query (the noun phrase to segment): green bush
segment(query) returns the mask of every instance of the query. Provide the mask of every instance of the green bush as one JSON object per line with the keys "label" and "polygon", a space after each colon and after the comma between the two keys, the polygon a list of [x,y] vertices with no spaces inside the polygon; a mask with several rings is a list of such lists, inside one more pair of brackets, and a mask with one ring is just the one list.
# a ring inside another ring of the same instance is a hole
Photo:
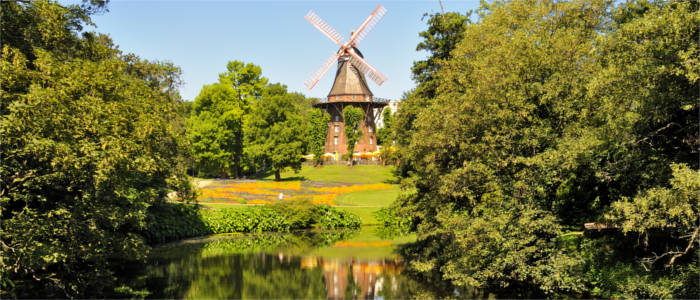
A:
{"label": "green bush", "polygon": [[378,228],[377,233],[380,236],[390,238],[388,237],[404,235],[410,232],[414,223],[413,217],[406,215],[401,215],[394,209],[390,207],[386,207],[380,209],[373,214],[376,220],[378,220],[381,226]]}
{"label": "green bush", "polygon": [[290,222],[293,228],[309,228],[316,223],[317,218],[314,204],[307,200],[293,200],[281,202],[275,205],[270,206],[282,215]]}
{"label": "green bush", "polygon": [[276,231],[280,231],[285,232],[295,228],[292,227],[292,222],[284,217],[278,210],[268,206],[251,206],[242,208],[228,208],[212,210],[201,210],[200,215],[202,220],[208,229],[213,233],[251,232]]}
{"label": "green bush", "polygon": [[319,205],[315,207],[316,222],[321,228],[328,229],[332,229],[344,227],[347,228],[358,228],[361,224],[360,218],[356,215],[349,212],[343,211],[324,204],[325,205]]}
{"label": "green bush", "polygon": [[161,203],[149,207],[147,213],[147,228],[142,234],[147,241],[152,244],[161,243],[184,238],[204,235],[212,233],[202,220],[200,216],[197,206],[177,203]]}
{"label": "green bush", "polygon": [[150,244],[161,243],[184,238],[210,234],[244,232],[287,232],[294,229],[306,229],[317,225],[323,229],[350,228],[357,228],[360,224],[359,216],[333,208],[327,205],[315,206],[310,201],[299,201],[287,201],[276,205],[254,206],[247,206],[239,208],[229,208],[212,210],[208,209],[200,209],[194,205],[170,203],[162,203],[149,207],[147,215],[147,229],[141,233]]}

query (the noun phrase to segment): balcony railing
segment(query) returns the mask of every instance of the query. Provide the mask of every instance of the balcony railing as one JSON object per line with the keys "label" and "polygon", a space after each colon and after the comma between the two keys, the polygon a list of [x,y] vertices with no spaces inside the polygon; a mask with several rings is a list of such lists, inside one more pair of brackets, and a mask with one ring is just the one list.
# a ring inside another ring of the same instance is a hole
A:
{"label": "balcony railing", "polygon": [[[388,103],[392,100],[391,99],[376,97],[367,97],[363,99],[364,98],[359,96],[354,99],[353,99],[349,101],[366,102]],[[337,101],[348,101],[346,100],[340,100],[337,98],[335,98],[339,96],[333,96],[329,97],[326,97],[318,99],[320,103],[326,103],[330,101],[330,102]]]}

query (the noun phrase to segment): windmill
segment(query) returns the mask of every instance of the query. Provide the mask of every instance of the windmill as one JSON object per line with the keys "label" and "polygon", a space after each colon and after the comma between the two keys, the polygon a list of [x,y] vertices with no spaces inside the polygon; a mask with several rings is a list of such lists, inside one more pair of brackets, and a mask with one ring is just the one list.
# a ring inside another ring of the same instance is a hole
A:
{"label": "windmill", "polygon": [[364,134],[354,149],[359,152],[373,152],[377,151],[376,138],[375,118],[381,115],[381,111],[387,104],[389,100],[374,97],[368,86],[365,76],[373,80],[377,85],[381,85],[386,81],[386,77],[365,61],[363,56],[357,47],[367,36],[385,14],[386,10],[382,5],[378,5],[356,31],[351,32],[349,40],[343,44],[343,37],[322,19],[311,10],[304,18],[341,48],[335,53],[331,54],[317,70],[310,77],[304,84],[311,90],[325,74],[332,65],[337,61],[337,69],[333,85],[326,99],[314,105],[315,107],[327,110],[331,117],[328,128],[325,147],[325,153],[334,153],[337,158],[347,153],[347,142],[344,133],[343,108],[350,105],[360,107],[364,113],[364,117],[358,130],[362,130]]}

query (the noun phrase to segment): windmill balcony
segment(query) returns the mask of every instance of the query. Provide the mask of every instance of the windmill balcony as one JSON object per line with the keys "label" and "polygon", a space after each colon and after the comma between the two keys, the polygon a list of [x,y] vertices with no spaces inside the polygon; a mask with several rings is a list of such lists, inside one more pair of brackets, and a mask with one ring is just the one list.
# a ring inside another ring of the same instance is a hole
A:
{"label": "windmill balcony", "polygon": [[331,96],[319,99],[319,103],[338,102],[374,102],[378,103],[387,104],[390,102],[390,99],[371,96],[361,95],[341,95],[337,96]]}

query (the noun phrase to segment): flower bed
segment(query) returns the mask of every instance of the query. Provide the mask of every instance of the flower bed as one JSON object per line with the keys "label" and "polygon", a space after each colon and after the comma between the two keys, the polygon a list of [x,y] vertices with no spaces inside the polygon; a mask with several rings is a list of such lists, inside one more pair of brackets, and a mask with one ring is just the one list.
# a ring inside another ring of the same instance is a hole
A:
{"label": "flower bed", "polygon": [[391,186],[387,184],[368,184],[350,185],[330,186],[320,183],[294,181],[288,182],[255,181],[215,181],[208,186],[201,189],[201,193],[198,199],[201,202],[251,204],[273,204],[281,201],[299,199],[308,199],[314,204],[321,204],[334,205],[335,198],[339,194],[360,191],[389,189]]}

